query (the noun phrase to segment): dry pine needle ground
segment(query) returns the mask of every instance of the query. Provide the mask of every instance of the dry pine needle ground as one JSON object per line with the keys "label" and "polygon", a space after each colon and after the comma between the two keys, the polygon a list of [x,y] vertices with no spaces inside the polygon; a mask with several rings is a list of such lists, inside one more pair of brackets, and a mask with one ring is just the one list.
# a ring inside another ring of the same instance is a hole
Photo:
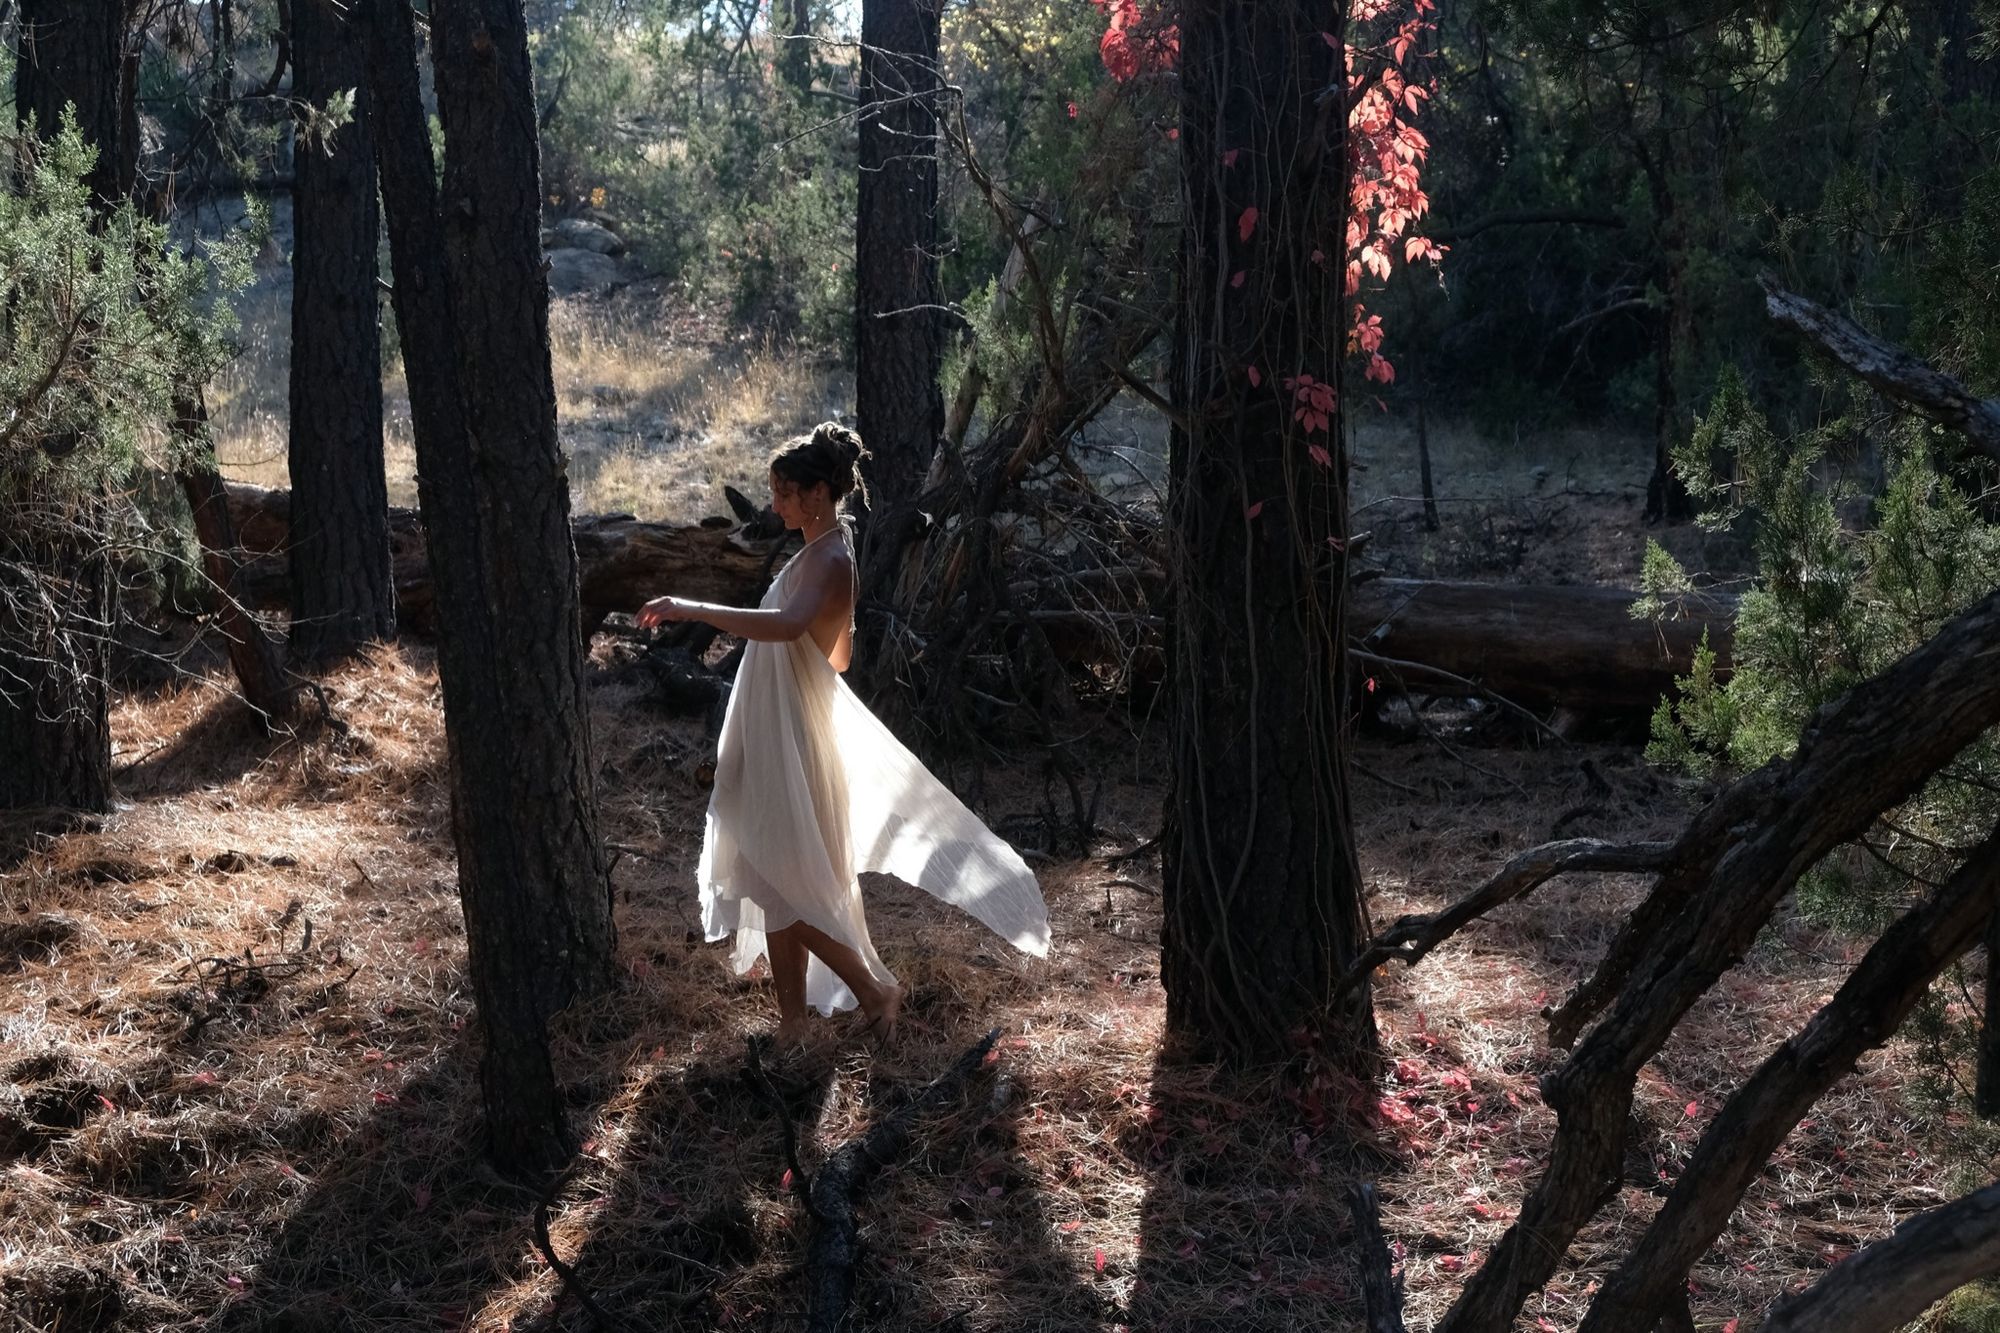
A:
{"label": "dry pine needle ground", "polygon": [[[421,649],[386,648],[327,682],[348,734],[302,743],[257,738],[219,689],[199,682],[124,701],[115,720],[127,807],[104,826],[16,847],[0,880],[0,1329],[588,1329],[535,1248],[529,1199],[479,1163],[471,1013],[452,872],[435,674]],[[1039,964],[892,883],[869,885],[877,944],[911,990],[903,1040],[874,1055],[837,1019],[816,1046],[774,1060],[773,1075],[815,1154],[852,1135],[998,1025],[999,1053],[957,1110],[921,1126],[911,1153],[867,1194],[858,1324],[879,1330],[1346,1329],[1358,1324],[1342,1187],[1357,1171],[1381,1175],[1416,1330],[1429,1326],[1511,1217],[1553,1130],[1535,1079],[1553,1065],[1536,1014],[1594,959],[1639,886],[1614,876],[1555,883],[1381,986],[1378,1003],[1393,1066],[1378,1088],[1313,1077],[1250,1079],[1160,1061],[1157,866],[1092,861],[1044,866],[1058,943]],[[554,1246],[630,1329],[795,1327],[803,1218],[788,1191],[775,1117],[741,1081],[746,1041],[775,1017],[766,985],[728,974],[724,948],[699,941],[690,883],[705,795],[690,774],[700,728],[654,715],[622,684],[593,691],[626,984],[618,997],[567,1016],[560,1040],[584,1153],[552,1210]],[[1970,1127],[1907,1098],[1912,1051],[1898,1045],[1864,1063],[1789,1141],[1695,1281],[1694,1310],[1703,1329],[1726,1327],[1992,1163]],[[1591,753],[1620,795],[1585,832],[1658,837],[1684,817],[1678,799],[1624,751],[1480,752],[1481,775],[1426,746],[1368,745],[1361,762],[1423,796],[1355,778],[1376,919],[1438,906],[1527,843],[1585,790],[1576,762]],[[1573,1328],[1596,1282],[1632,1242],[1705,1121],[1750,1063],[1833,989],[1859,945],[1788,919],[1707,1002],[1646,1078],[1625,1190],[1525,1318],[1530,1328]],[[1144,748],[1105,756],[1107,853],[1157,827],[1157,765]],[[1027,766],[988,776],[994,818],[1038,808],[1040,777]]]}

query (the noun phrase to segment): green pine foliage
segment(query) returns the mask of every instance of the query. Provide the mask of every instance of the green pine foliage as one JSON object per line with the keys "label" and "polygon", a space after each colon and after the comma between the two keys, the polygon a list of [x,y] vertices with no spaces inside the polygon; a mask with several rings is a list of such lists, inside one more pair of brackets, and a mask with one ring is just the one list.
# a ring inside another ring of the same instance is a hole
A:
{"label": "green pine foliage", "polygon": [[16,144],[16,159],[25,163],[21,190],[0,193],[0,327],[7,353],[0,361],[0,525],[15,556],[0,563],[0,591],[17,632],[37,604],[35,581],[50,574],[21,552],[85,547],[115,551],[126,564],[158,564],[171,544],[141,500],[147,477],[175,471],[188,444],[171,426],[177,394],[208,379],[229,356],[235,316],[225,296],[250,281],[249,249],[241,240],[210,245],[198,255],[174,248],[163,226],[140,217],[128,203],[104,217],[95,212],[84,178],[95,157],[68,117],[52,140]]}

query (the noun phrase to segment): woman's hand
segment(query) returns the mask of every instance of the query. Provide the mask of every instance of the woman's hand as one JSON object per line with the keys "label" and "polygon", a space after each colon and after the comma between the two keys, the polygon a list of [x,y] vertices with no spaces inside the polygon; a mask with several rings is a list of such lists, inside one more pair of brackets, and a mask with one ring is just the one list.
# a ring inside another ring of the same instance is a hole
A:
{"label": "woman's hand", "polygon": [[670,596],[663,596],[649,601],[642,606],[635,618],[638,628],[645,629],[668,622],[694,620],[699,619],[699,604],[691,601]]}

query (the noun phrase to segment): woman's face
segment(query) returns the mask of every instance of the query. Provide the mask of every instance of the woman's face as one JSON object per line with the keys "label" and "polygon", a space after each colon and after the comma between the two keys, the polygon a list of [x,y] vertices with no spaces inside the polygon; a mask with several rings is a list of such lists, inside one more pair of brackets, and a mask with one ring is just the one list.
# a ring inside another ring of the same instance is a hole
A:
{"label": "woman's face", "polygon": [[788,529],[802,529],[810,516],[825,513],[831,505],[829,488],[822,482],[815,483],[810,487],[803,487],[782,477],[773,468],[769,480],[773,508]]}

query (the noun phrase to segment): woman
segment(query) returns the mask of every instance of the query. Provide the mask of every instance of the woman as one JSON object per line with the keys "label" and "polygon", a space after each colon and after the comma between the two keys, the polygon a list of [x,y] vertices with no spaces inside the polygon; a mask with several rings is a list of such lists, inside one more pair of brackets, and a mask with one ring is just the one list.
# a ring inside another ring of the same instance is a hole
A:
{"label": "woman", "polygon": [[861,441],[852,431],[828,422],[776,451],[769,466],[773,510],[806,540],[753,611],[662,596],[644,604],[638,624],[697,619],[747,641],[724,721],[698,876],[707,938],[737,937],[732,962],[739,975],[767,954],[779,1003],[781,1041],[804,1037],[808,1004],[827,1014],[859,1004],[878,1039],[893,1037],[903,993],[869,938],[856,873],[875,870],[893,875],[967,911],[1025,952],[1045,956],[1050,936],[1045,905],[1032,872],[913,757],[852,693],[840,676],[850,663],[857,576],[839,502],[856,487]]}

